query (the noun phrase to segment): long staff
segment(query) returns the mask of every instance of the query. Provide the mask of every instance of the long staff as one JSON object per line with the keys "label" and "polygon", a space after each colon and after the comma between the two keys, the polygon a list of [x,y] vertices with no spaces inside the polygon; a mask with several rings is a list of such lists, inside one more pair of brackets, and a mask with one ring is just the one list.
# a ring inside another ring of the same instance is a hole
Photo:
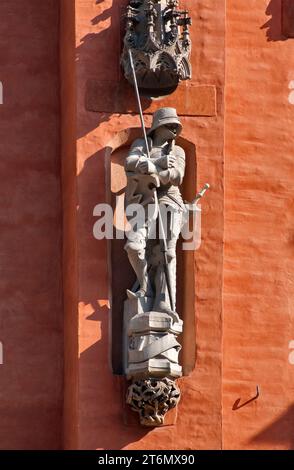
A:
{"label": "long staff", "polygon": [[[162,240],[162,250],[164,261],[164,270],[166,281],[169,298],[172,311],[175,311],[175,307],[172,294],[171,285],[170,273],[168,264],[167,253],[167,243],[165,235],[160,207],[158,203],[158,199],[156,190],[155,188],[154,197],[156,206],[158,206],[158,210],[159,230],[161,234]],[[128,50],[129,55],[130,63],[133,75],[134,85],[136,93],[137,101],[139,112],[145,143],[147,155],[149,159],[151,158],[149,148],[148,142],[144,120],[139,91],[138,87],[136,74],[131,50]]]}

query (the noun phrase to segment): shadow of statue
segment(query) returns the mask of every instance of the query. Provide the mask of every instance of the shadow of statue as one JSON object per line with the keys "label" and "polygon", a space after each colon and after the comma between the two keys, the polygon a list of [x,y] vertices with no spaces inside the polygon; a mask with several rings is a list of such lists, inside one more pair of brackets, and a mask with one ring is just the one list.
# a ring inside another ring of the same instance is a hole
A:
{"label": "shadow of statue", "polygon": [[[84,335],[89,336],[91,345],[85,348],[80,355],[79,366],[84,399],[81,411],[80,425],[83,429],[81,448],[121,449],[129,443],[133,443],[150,431],[150,428],[141,428],[138,416],[125,405],[126,387],[126,378],[122,375],[122,327],[123,323],[122,307],[126,294],[126,289],[134,282],[134,275],[123,246],[126,240],[96,240],[93,234],[94,222],[93,209],[98,204],[108,202],[114,203],[116,196],[121,193],[122,180],[121,176],[124,171],[122,164],[130,144],[141,132],[141,128],[131,128],[115,135],[109,146],[100,150],[87,159],[78,177],[80,190],[87,193],[80,200],[78,211],[81,241],[80,246],[81,256],[84,261],[80,267],[79,302],[84,305],[83,322]],[[190,275],[185,277],[182,299],[179,299],[183,312],[183,318],[189,326],[183,336],[183,362],[187,371],[193,371],[196,351],[194,342],[195,334],[194,315],[190,315],[191,309],[189,298],[186,294],[186,288],[193,292],[195,281],[192,267],[194,263],[194,252],[188,252],[180,256],[182,266],[179,270],[187,269],[188,262]],[[189,156],[187,180],[184,190],[184,196],[190,200],[193,192],[196,169],[195,146],[180,136],[179,141]],[[102,426],[106,431],[112,423],[114,432],[106,432],[98,436],[96,430]],[[112,178],[111,161],[117,178],[114,183]]]}
{"label": "shadow of statue", "polygon": [[[128,411],[125,406],[126,384],[125,377],[115,376],[112,371],[111,358],[111,313],[109,301],[108,268],[108,240],[96,240],[93,235],[93,228],[95,220],[93,216],[93,208],[100,203],[105,203],[105,148],[88,158],[79,176],[79,185],[82,190],[87,192],[87,196],[81,198],[78,210],[79,224],[81,228],[81,242],[80,249],[85,262],[80,268],[79,301],[83,306],[83,322],[84,336],[83,340],[91,345],[84,348],[79,358],[80,389],[83,397],[79,420],[80,436],[79,449],[110,449],[119,450],[131,443],[134,444],[151,430],[140,427],[138,419],[130,420]],[[120,329],[120,324],[115,326]]]}

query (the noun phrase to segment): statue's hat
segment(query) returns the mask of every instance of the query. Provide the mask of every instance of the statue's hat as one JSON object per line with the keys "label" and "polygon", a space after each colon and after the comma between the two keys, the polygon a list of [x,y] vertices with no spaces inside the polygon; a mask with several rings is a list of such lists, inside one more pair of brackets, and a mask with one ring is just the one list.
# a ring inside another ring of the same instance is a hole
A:
{"label": "statue's hat", "polygon": [[169,124],[176,124],[178,129],[177,133],[178,135],[181,133],[182,129],[182,125],[179,119],[175,108],[165,107],[161,108],[154,113],[153,118],[152,126],[148,132],[148,136],[152,135],[153,132],[160,127]]}

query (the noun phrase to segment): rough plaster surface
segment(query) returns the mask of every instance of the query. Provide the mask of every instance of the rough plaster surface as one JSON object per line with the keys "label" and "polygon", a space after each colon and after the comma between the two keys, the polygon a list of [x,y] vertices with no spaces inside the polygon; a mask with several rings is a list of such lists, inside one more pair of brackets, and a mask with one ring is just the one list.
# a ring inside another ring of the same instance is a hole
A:
{"label": "rough plaster surface", "polygon": [[[182,396],[175,425],[146,432],[125,414],[124,400],[125,382],[111,373],[109,343],[110,305],[107,245],[92,238],[94,205],[105,201],[105,148],[121,130],[139,126],[138,115],[117,113],[121,101],[105,112],[90,112],[85,109],[88,79],[103,84],[110,79],[119,85],[121,78],[119,56],[121,8],[127,0],[76,0],[74,14],[72,0],[62,0],[63,19],[61,23],[62,127],[64,237],[65,351],[64,402],[64,447],[86,449],[239,449],[293,449],[293,350],[294,330],[291,300],[293,295],[293,91],[294,69],[291,65],[294,43],[282,34],[287,1],[278,0],[226,2],[226,51],[225,46],[225,2],[206,0],[181,2],[193,13],[193,80],[195,86],[216,87],[216,116],[183,116],[184,137],[196,145],[197,175],[194,192],[208,180],[212,188],[203,202],[202,246],[195,256],[196,292],[196,370],[180,381]],[[26,2],[2,0],[0,8],[3,21],[0,28],[1,78],[4,88],[4,103],[1,107],[1,167],[5,176],[1,184],[2,202],[1,259],[2,263],[0,337],[4,347],[4,365],[1,365],[0,438],[2,448],[61,448],[62,360],[62,321],[60,267],[60,211],[58,139],[58,15],[56,2],[31,0]],[[225,126],[224,130],[224,69],[226,63]],[[256,394],[256,385],[260,386],[260,397],[242,406]],[[175,107],[182,105],[175,94]],[[201,109],[211,105],[203,100]],[[152,116],[146,115],[146,123],[150,124]]]}
{"label": "rough plaster surface", "polygon": [[53,0],[42,2],[37,0],[19,1],[2,0],[0,4],[1,25],[0,30],[1,78],[4,88],[4,103],[0,106],[1,121],[0,132],[1,216],[1,235],[0,246],[1,266],[0,295],[0,340],[3,344],[4,364],[0,366],[0,448],[5,449],[52,449],[61,448],[63,328],[61,277],[61,214],[60,191],[58,46],[58,4]]}
{"label": "rough plaster surface", "polygon": [[[223,448],[294,449],[293,424],[294,417],[293,404],[294,370],[288,359],[290,353],[289,342],[294,339],[293,296],[294,292],[293,279],[293,127],[294,109],[288,101],[289,90],[288,85],[294,77],[294,69],[291,63],[294,51],[294,40],[284,41],[281,31],[281,1],[264,2],[227,0],[226,82],[225,215],[223,370]],[[261,390],[260,398],[237,410],[232,410],[233,404],[240,397],[240,405],[255,395],[257,383]]]}
{"label": "rough plaster surface", "polygon": [[[124,385],[120,378],[113,376],[110,369],[109,332],[110,311],[108,307],[109,296],[106,243],[94,239],[92,234],[94,205],[105,200],[104,149],[113,138],[117,132],[126,128],[139,126],[139,116],[127,114],[96,113],[85,111],[85,94],[88,80],[120,80],[118,43],[121,6],[127,2],[106,0],[101,3],[78,0],[76,6],[77,84],[78,93],[77,118],[78,127],[77,174],[79,211],[77,240],[79,253],[78,265],[79,275],[79,363],[78,448],[91,448],[196,449],[221,448],[221,316],[223,216],[223,103],[224,67],[224,2],[214,1],[199,1],[196,8],[193,0],[184,2],[191,12],[193,20],[192,39],[194,43],[192,62],[195,80],[198,84],[213,85],[217,90],[217,117],[182,117],[184,129],[183,137],[196,144],[198,176],[195,182],[195,191],[208,180],[213,189],[203,203],[203,243],[196,255],[196,323],[197,357],[195,371],[180,381],[182,400],[179,406],[177,425],[148,431],[136,426],[125,426],[122,403]],[[152,118],[148,114],[145,121],[149,126]],[[175,97],[174,107],[179,106]]]}

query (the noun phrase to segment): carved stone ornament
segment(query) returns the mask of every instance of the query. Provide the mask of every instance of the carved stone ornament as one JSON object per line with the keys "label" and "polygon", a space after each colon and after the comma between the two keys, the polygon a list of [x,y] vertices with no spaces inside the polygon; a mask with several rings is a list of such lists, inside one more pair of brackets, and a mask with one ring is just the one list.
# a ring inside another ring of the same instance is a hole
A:
{"label": "carved stone ornament", "polygon": [[126,31],[122,56],[122,62],[126,79],[133,85],[133,79],[128,52],[131,48],[140,93],[149,97],[166,96],[175,90],[180,80],[186,80],[191,78],[191,67],[189,59],[191,48],[191,41],[189,35],[189,26],[191,22],[188,12],[179,10],[179,0],[130,0],[126,15]]}
{"label": "carved stone ornament", "polygon": [[180,398],[180,392],[174,381],[166,378],[162,379],[163,380],[149,379],[136,381],[130,386],[128,391],[127,402],[131,407],[132,409],[140,414],[140,423],[144,426],[150,427],[161,426],[164,422],[165,414],[171,409],[177,406]]}
{"label": "carved stone ornament", "polygon": [[[174,381],[182,375],[182,369],[178,358],[181,347],[178,338],[183,329],[183,322],[176,311],[176,246],[186,212],[180,190],[185,172],[185,151],[175,143],[176,137],[180,134],[182,127],[175,109],[171,108],[162,108],[154,113],[152,126],[148,133],[148,153],[144,139],[137,139],[132,145],[125,162],[125,169],[127,177],[127,186],[125,196],[126,216],[130,226],[125,247],[131,265],[137,277],[136,283],[127,291],[124,306],[124,371],[128,379],[132,381],[128,391],[127,401],[140,415],[141,424],[147,426],[161,426],[164,422],[165,414],[178,403],[181,394]],[[142,217],[134,219],[127,211],[137,205],[136,216],[141,209]]]}

